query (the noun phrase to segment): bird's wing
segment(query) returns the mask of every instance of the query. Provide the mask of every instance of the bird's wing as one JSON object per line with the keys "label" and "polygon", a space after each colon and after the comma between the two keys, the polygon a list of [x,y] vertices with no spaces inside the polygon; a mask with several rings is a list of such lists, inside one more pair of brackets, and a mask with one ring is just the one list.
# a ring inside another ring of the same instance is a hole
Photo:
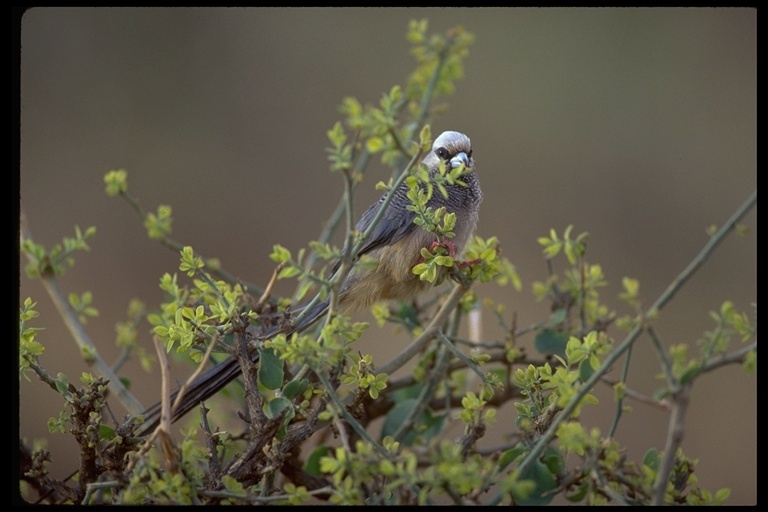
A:
{"label": "bird's wing", "polygon": [[[401,239],[413,229],[418,227],[412,222],[416,214],[405,207],[411,202],[407,197],[407,187],[404,183],[394,192],[394,196],[387,209],[372,232],[368,236],[355,256],[356,258],[381,246],[393,244]],[[379,200],[368,207],[363,214],[356,225],[356,229],[362,233],[371,225],[386,197],[384,194]],[[342,260],[338,259],[329,271],[331,276],[337,271]]]}
{"label": "bird's wing", "polygon": [[[366,239],[357,254],[358,257],[383,245],[390,245],[397,242],[414,229],[419,227],[413,221],[416,214],[406,208],[411,203],[407,196],[407,187],[404,183],[394,192],[394,196],[380,220]],[[384,196],[378,201],[370,206],[363,214],[356,226],[357,231],[365,232],[369,227],[383,204]]]}

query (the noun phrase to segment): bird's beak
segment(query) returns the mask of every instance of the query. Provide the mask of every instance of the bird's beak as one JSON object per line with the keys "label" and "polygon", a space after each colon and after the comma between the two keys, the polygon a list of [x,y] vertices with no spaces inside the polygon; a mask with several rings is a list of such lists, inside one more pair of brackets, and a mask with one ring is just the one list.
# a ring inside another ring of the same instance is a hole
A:
{"label": "bird's beak", "polygon": [[460,152],[454,156],[450,161],[451,168],[455,169],[461,165],[468,167],[469,165],[469,159],[468,155],[464,152]]}

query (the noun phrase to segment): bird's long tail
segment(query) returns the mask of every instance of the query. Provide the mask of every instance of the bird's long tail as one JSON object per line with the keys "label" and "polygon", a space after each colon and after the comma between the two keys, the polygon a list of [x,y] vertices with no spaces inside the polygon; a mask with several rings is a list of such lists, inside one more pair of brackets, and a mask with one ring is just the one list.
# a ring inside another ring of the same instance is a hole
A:
{"label": "bird's long tail", "polygon": [[[213,396],[241,374],[241,368],[237,358],[232,357],[201,374],[188,386],[182,399],[171,415],[172,422],[176,421],[202,402]],[[297,324],[291,326],[287,331],[283,328],[276,326],[259,337],[265,340],[269,339],[282,332],[289,336],[296,332],[302,332],[313,324],[328,310],[329,302],[325,300],[314,305],[302,318]],[[145,435],[153,431],[159,423],[161,414],[161,403],[159,402],[144,411],[145,421],[140,428],[138,435]],[[252,360],[257,363],[259,357],[259,351],[253,351]],[[176,390],[172,394],[170,400],[172,404],[175,400],[180,390]]]}
{"label": "bird's long tail", "polygon": [[296,325],[294,325],[288,335],[292,334],[295,332],[302,332],[313,324],[324,314],[328,311],[329,305],[329,299],[316,303],[301,319]]}

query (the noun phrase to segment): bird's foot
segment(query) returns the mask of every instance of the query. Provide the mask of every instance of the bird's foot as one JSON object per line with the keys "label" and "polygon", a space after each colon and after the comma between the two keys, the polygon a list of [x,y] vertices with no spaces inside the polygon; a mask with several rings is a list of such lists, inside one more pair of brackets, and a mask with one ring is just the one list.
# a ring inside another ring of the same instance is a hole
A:
{"label": "bird's foot", "polygon": [[[456,256],[456,248],[454,243],[450,239],[446,239],[441,242],[437,240],[433,241],[430,246],[426,248],[429,253],[435,254],[435,249],[440,248],[447,252],[449,256],[454,260]],[[425,261],[425,257],[422,254],[417,261],[417,264],[423,263]]]}

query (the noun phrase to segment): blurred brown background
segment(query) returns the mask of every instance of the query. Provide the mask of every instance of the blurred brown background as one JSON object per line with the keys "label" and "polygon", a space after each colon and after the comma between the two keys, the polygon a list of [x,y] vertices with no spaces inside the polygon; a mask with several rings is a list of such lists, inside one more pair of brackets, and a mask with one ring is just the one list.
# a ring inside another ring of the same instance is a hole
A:
{"label": "blurred brown background", "polygon": [[[162,273],[178,271],[178,255],[152,241],[125,202],[104,194],[103,175],[110,169],[127,168],[130,192],[151,212],[161,203],[173,206],[173,238],[205,255],[219,257],[228,271],[251,282],[265,283],[273,267],[267,256],[276,242],[295,251],[317,236],[341,193],[341,181],[327,172],[325,133],[340,116],[337,110],[343,96],[374,104],[393,84],[402,84],[414,66],[405,36],[409,19],[428,18],[432,33],[460,24],[477,36],[448,112],[433,122],[433,134],[450,128],[470,135],[485,194],[478,234],[498,236],[524,281],[524,291],[482,289],[517,313],[519,326],[542,320],[548,309],[530,294],[532,281],[544,279],[546,270],[536,238],[573,223],[575,232],[590,231],[588,260],[601,263],[609,283],[603,295],[620,314],[628,312],[616,299],[623,275],[639,279],[646,304],[650,304],[707,242],[706,227],[723,223],[756,187],[756,10],[746,9],[328,9],[36,9],[22,17],[21,88],[21,201],[35,239],[49,247],[74,233],[74,225],[98,227],[89,252],[77,254],[77,264],[60,280],[65,293],[91,290],[100,313],[86,328],[108,362],[116,358],[114,323],[125,320],[129,299],[139,297],[152,309],[163,298],[157,284]],[[730,488],[732,505],[756,502],[756,380],[735,366],[702,377],[694,387],[682,449],[701,461],[696,473],[705,489]],[[657,328],[665,344],[692,343],[714,325],[707,314],[728,298],[752,317],[756,291],[756,212],[747,215],[748,237],[730,236],[663,312]],[[46,421],[61,409],[64,401],[36,380],[21,381],[20,430],[27,439],[47,438],[54,457],[53,476],[62,476],[75,468],[74,442],[67,436],[47,434]],[[38,300],[40,336],[47,348],[41,360],[50,373],[65,372],[73,382],[86,367],[40,284],[21,277],[20,297]],[[632,414],[623,418],[616,435],[636,460],[650,447],[663,448],[668,414],[634,401]],[[659,365],[645,337],[636,343],[629,385],[649,395],[659,386]],[[407,338],[373,328],[361,348],[383,363]],[[160,371],[145,376],[134,361],[122,371],[133,379],[133,390],[146,406],[155,401]],[[359,194],[358,213],[379,195],[372,186],[389,175],[377,163]],[[609,390],[600,389],[605,414],[590,416],[589,423],[607,432],[613,412]],[[515,417],[511,405],[499,415],[499,428],[509,432]],[[151,352],[149,328],[144,324],[139,342]],[[499,336],[489,320],[486,336]]]}

